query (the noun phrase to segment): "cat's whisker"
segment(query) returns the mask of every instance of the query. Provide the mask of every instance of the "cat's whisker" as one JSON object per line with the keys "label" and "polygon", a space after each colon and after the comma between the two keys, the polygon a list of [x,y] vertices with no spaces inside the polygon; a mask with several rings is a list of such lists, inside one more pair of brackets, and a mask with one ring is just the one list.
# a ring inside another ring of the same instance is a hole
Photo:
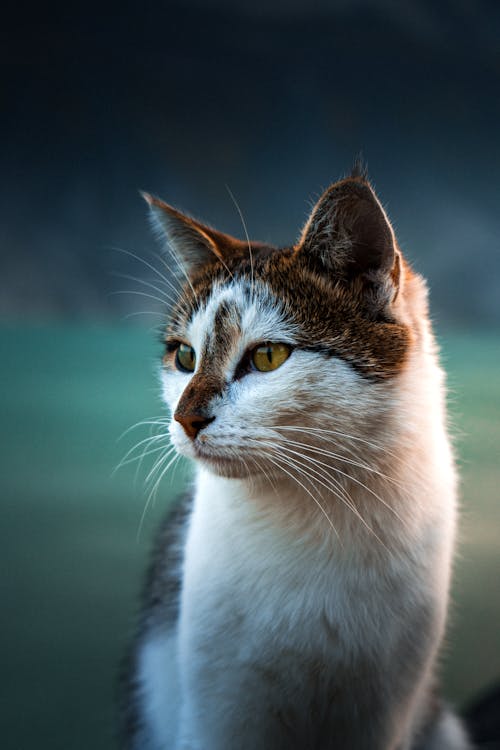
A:
{"label": "cat's whisker", "polygon": [[166,245],[167,250],[176,263],[179,269],[185,278],[192,292],[194,300],[197,302],[198,298],[190,278],[172,243],[167,240]]}
{"label": "cat's whisker", "polygon": [[[164,255],[157,253],[153,253],[154,258],[161,264],[169,274],[171,274],[173,279],[177,282],[177,286],[168,279],[168,284],[176,296],[182,295],[182,286],[178,278],[175,274],[172,274],[170,267],[166,261]],[[182,300],[188,309],[188,304],[183,300]]]}
{"label": "cat's whisker", "polygon": [[180,465],[181,454],[178,454],[178,458],[179,460],[174,462],[172,466],[172,469],[170,473],[170,487],[172,487],[176,473],[177,469]]}
{"label": "cat's whisker", "polygon": [[152,480],[156,478],[157,473],[161,470],[161,468],[164,463],[172,453],[170,450],[168,453],[165,450],[161,455],[154,460],[152,468],[149,471],[144,481],[145,486],[151,483]]}
{"label": "cat's whisker", "polygon": [[133,463],[137,461],[142,462],[144,458],[155,453],[159,451],[164,450],[165,446],[161,445],[163,446],[158,446],[149,450],[145,449],[138,455],[121,462],[116,468],[115,471]]}
{"label": "cat's whisker", "polygon": [[331,482],[331,484],[326,484],[322,481],[319,482],[324,488],[338,496],[337,492],[330,486],[333,484],[336,489],[341,492],[346,502],[350,503],[351,499],[346,490],[336,478],[331,476],[326,477],[324,471],[320,471],[309,465],[310,461],[306,463],[299,461],[288,454],[291,454],[303,458],[307,461],[307,457],[304,456],[296,451],[292,451],[291,449],[287,449],[283,446],[279,446],[275,445],[275,450],[279,450],[279,447],[287,451],[289,461],[298,467],[300,466],[304,469],[312,473],[321,480],[326,480],[327,482]]}
{"label": "cat's whisker", "polygon": [[146,443],[155,441],[163,439],[168,440],[169,438],[168,433],[164,432],[157,434],[151,434],[145,438],[139,441],[130,448],[125,454],[123,458],[126,460],[131,453],[142,445]]}
{"label": "cat's whisker", "polygon": [[[376,452],[392,458],[398,465],[401,459],[401,455],[390,449],[386,445],[353,435],[337,430],[314,427],[312,426],[308,427],[286,426],[280,425],[277,429],[294,430],[310,434],[314,433],[326,441],[329,441],[338,447],[338,441],[333,437],[328,437],[331,435],[337,436],[344,440],[353,441],[355,449],[357,446],[358,442],[371,448]],[[416,467],[414,467],[413,474],[425,482],[426,476]],[[342,442],[342,447],[349,451],[355,458],[359,458],[355,450]]]}
{"label": "cat's whisker", "polygon": [[280,436],[280,441],[303,449],[307,451],[328,457],[330,457],[355,467],[359,468],[376,475],[385,480],[403,489],[403,485],[398,480],[363,462],[349,458],[333,451],[298,441],[294,441]]}
{"label": "cat's whisker", "polygon": [[167,446],[163,445],[149,451],[144,450],[140,457],[138,462],[136,468],[134,476],[134,483],[137,483],[138,479],[142,466],[144,460],[147,456],[152,455],[160,451],[165,450]]}
{"label": "cat's whisker", "polygon": [[164,469],[165,465],[168,461],[174,454],[174,450],[171,449],[164,452],[156,461],[144,480],[144,484],[153,487]]}
{"label": "cat's whisker", "polygon": [[[309,463],[304,463],[288,455],[287,457],[291,463],[299,470],[300,466],[307,470],[316,476],[320,484],[327,489],[344,502],[374,536],[383,544],[377,535],[362,516],[354,505],[351,498],[345,489],[335,477],[330,476],[326,477],[324,471],[320,472],[308,464],[312,462],[331,469],[328,465],[310,458],[290,449],[280,446],[289,453],[302,458]],[[277,448],[276,444],[272,443],[268,443],[269,447]],[[305,472],[301,472],[306,476]]]}
{"label": "cat's whisker", "polygon": [[253,256],[250,239],[245,221],[240,207],[234,195],[226,183],[226,188],[235,206],[240,218],[243,228],[247,242],[248,247],[250,264],[251,268],[251,281],[250,286],[252,298],[253,300],[254,284],[254,265]]}
{"label": "cat's whisker", "polygon": [[[181,290],[180,288],[176,288],[168,278],[163,274],[153,265],[143,258],[132,252],[131,251],[116,247],[112,247],[111,249],[126,255],[132,258],[141,263],[145,266],[151,270],[159,277],[168,285],[172,288],[176,295],[180,294]],[[165,265],[166,269],[170,272],[170,269]]]}
{"label": "cat's whisker", "polygon": [[157,285],[150,282],[128,274],[120,273],[116,272],[112,274],[117,278],[135,282],[143,286],[153,290],[157,292],[161,295],[164,300],[166,304],[173,305],[177,304],[178,300],[175,298],[168,292]]}
{"label": "cat's whisker", "polygon": [[[326,477],[324,472],[321,472],[310,466],[308,464],[312,459],[305,457],[295,451],[289,451],[296,455],[300,456],[305,459],[306,463],[301,462],[296,459],[290,460],[294,463],[313,473],[320,484],[331,492],[343,502],[354,514],[365,527],[389,553],[390,551],[373,529],[363,517],[344,488],[332,477]],[[340,494],[334,490],[336,487],[342,493]],[[281,446],[284,450],[291,450],[285,448]]]}
{"label": "cat's whisker", "polygon": [[280,450],[277,447],[276,449],[280,454],[283,459],[287,459],[292,467],[293,466],[305,476],[316,487],[317,479],[313,480],[310,475],[313,475],[319,479],[319,485],[323,487],[338,497],[336,490],[337,489],[343,493],[346,494],[338,481],[336,482],[332,477],[330,480],[331,484],[321,480],[325,479],[324,472],[320,472],[313,466],[311,466],[304,462],[298,460],[288,453],[285,458]]}
{"label": "cat's whisker", "polygon": [[171,420],[167,417],[162,418],[151,418],[144,420],[142,420],[132,425],[128,428],[117,438],[117,442],[121,441],[125,436],[135,429],[144,426],[154,426],[161,427],[167,430]]}
{"label": "cat's whisker", "polygon": [[[387,508],[400,522],[407,526],[408,524],[397,512],[394,508],[377,493],[373,489],[369,487],[358,478],[343,471],[335,466],[330,466],[330,465],[313,458],[300,454],[304,459],[315,463],[316,464],[326,467],[331,471],[333,471],[360,486],[368,492]],[[292,450],[286,448],[281,446],[287,450]]]}
{"label": "cat's whisker", "polygon": [[[149,451],[149,447],[152,443],[147,444],[145,445],[139,460],[137,464],[135,473],[134,477],[134,481],[137,482],[140,470],[141,470],[144,458],[149,455],[160,450],[164,451],[168,448],[172,447],[170,443],[170,437],[168,433],[162,432],[159,436],[154,436],[154,442],[158,441],[159,442],[161,441],[162,444],[153,450]],[[150,453],[146,453],[147,450]]]}
{"label": "cat's whisker", "polygon": [[165,300],[155,295],[145,292],[138,290],[127,289],[123,290],[115,290],[109,293],[111,296],[122,295],[133,295],[151,299],[159,303],[163,306],[166,304]]}
{"label": "cat's whisker", "polygon": [[[367,464],[359,459],[358,455],[354,451],[347,448],[354,458],[352,459],[337,452],[326,449],[311,443],[306,443],[288,438],[281,435],[276,435],[273,428],[270,434],[271,439],[277,439],[279,442],[294,446],[315,454],[321,455],[325,457],[330,457],[356,467],[361,468],[369,472],[377,475],[389,482],[393,483],[397,486],[402,486],[400,482],[394,478]],[[278,431],[283,426],[278,426]],[[305,427],[303,432],[308,432]],[[319,439],[324,440],[320,435]],[[333,441],[336,446],[337,444],[335,441]]]}
{"label": "cat's whisker", "polygon": [[[140,311],[135,311],[127,314],[122,317],[121,320],[128,320],[134,317],[145,315],[148,315],[158,317],[165,319],[165,312],[156,311],[150,310],[144,310]],[[154,327],[160,329],[164,328],[159,325]]]}
{"label": "cat's whisker", "polygon": [[306,427],[290,425],[276,425],[274,429],[304,432],[308,434],[313,433],[318,433],[338,436],[343,439],[351,440],[355,442],[360,442],[368,446],[378,452],[381,452],[393,457],[397,457],[397,455],[385,446],[379,443],[374,442],[358,436],[351,435],[342,431],[335,430],[310,426]]}
{"label": "cat's whisker", "polygon": [[[278,467],[281,471],[285,472],[288,476],[301,486],[302,488],[313,500],[327,520],[339,541],[342,544],[337,530],[328,514],[319,501],[307,487],[295,476],[287,470],[286,465],[290,466],[290,468],[295,468],[292,463],[288,462],[286,458],[277,453],[273,449],[273,459],[270,454],[266,454],[266,459]],[[307,475],[300,471],[298,472],[302,475],[314,486],[314,484]]]}
{"label": "cat's whisker", "polygon": [[175,478],[178,467],[181,465],[181,454],[177,454],[177,459],[172,465],[172,469],[170,473],[171,482],[171,486]]}
{"label": "cat's whisker", "polygon": [[[272,477],[266,469],[266,468],[256,455],[252,454],[251,458],[254,466],[257,470],[257,472],[263,475],[274,492],[278,496],[276,485]],[[256,486],[257,478],[251,470],[247,462],[238,451],[235,456],[237,460],[242,460],[246,469],[247,475],[253,487]]]}
{"label": "cat's whisker", "polygon": [[[339,448],[337,437],[354,443],[354,447],[351,447],[343,441],[341,447],[353,455],[356,460],[359,457],[354,448],[362,448],[362,445],[366,445],[371,448],[377,453],[392,458],[398,465],[401,459],[401,455],[394,452],[383,444],[374,442],[358,436],[354,436],[341,431],[310,426],[306,427],[287,425],[279,425],[274,429],[303,432],[309,435],[314,434],[326,442],[330,442]],[[416,466],[413,471],[415,476],[425,482],[426,477]],[[363,444],[360,446],[356,445],[359,443]],[[332,435],[336,437],[329,437]]]}
{"label": "cat's whisker", "polygon": [[162,322],[151,326],[146,329],[148,333],[154,336],[155,340],[161,339],[164,337],[166,324],[166,319],[165,312],[155,311],[148,310],[150,311],[135,311],[120,318],[121,322],[124,322],[132,318],[139,316],[150,316],[160,318]]}
{"label": "cat's whisker", "polygon": [[[149,508],[154,500],[159,485],[165,474],[173,463],[180,456],[176,453],[167,464],[156,481],[152,489],[149,493],[139,522],[136,538],[137,542],[139,541],[146,515]],[[170,456],[171,452],[168,452],[163,458],[162,460]]]}
{"label": "cat's whisker", "polygon": [[[293,465],[283,460],[283,458],[275,455],[273,460],[269,455],[268,459],[282,471],[284,472],[304,490],[312,499],[326,519],[341,544],[342,544],[337,530],[328,514],[319,501],[309,489],[301,482],[299,478],[287,470],[286,466],[297,469]],[[302,472],[297,472],[304,476],[308,479],[307,475]]]}
{"label": "cat's whisker", "polygon": [[174,448],[171,444],[170,446],[164,446],[164,450],[163,454],[156,459],[151,468],[144,481],[145,484],[148,484],[154,476],[160,469],[162,464],[168,456],[172,454]]}
{"label": "cat's whisker", "polygon": [[169,457],[170,459],[166,465],[162,468],[155,482],[153,489],[153,507],[156,500],[157,493],[160,485],[162,481],[169,469],[175,470],[175,467],[180,459],[180,454],[176,453],[172,457],[169,452]]}
{"label": "cat's whisker", "polygon": [[[252,490],[255,484],[255,481],[251,471],[250,472],[249,466],[247,462],[243,456],[239,456],[239,460],[241,460],[245,468],[247,475],[249,479]],[[232,453],[234,456],[235,451],[231,451],[231,455]]]}
{"label": "cat's whisker", "polygon": [[175,450],[174,446],[170,446],[163,456],[157,461],[149,472],[145,479],[145,483],[148,483],[155,475],[158,471],[161,466],[167,459]]}
{"label": "cat's whisker", "polygon": [[279,497],[279,493],[274,480],[271,475],[267,470],[263,463],[255,458],[254,460],[257,467],[262,473],[269,483],[273,490],[276,496]]}
{"label": "cat's whisker", "polygon": [[119,469],[128,464],[137,460],[138,460],[139,456],[129,457],[130,456],[143,445],[146,444],[145,450],[147,450],[150,445],[161,440],[168,440],[168,436],[164,434],[159,435],[152,435],[145,438],[132,446],[126,453],[114,469],[113,468],[112,476],[114,476]]}

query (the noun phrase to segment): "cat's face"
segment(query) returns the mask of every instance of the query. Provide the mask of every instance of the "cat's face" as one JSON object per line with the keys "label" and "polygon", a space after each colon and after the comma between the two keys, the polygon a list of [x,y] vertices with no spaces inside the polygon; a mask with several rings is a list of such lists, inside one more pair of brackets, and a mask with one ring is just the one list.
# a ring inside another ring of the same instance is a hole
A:
{"label": "cat's face", "polygon": [[[212,286],[200,306],[178,320],[168,333],[162,373],[165,399],[173,416],[170,426],[171,440],[180,453],[200,461],[211,470],[226,476],[242,476],[290,466],[290,462],[299,460],[305,444],[331,449],[343,443],[342,435],[359,435],[374,429],[386,407],[389,372],[403,362],[388,362],[393,346],[400,347],[403,357],[402,332],[389,326],[386,335],[387,356],[378,362],[370,359],[368,341],[356,364],[356,346],[349,343],[354,335],[352,320],[330,321],[321,317],[328,331],[315,330],[313,325],[307,325],[307,313],[314,303],[307,293],[308,288],[298,289],[294,301],[286,300],[261,278],[249,279],[245,277]],[[296,309],[298,305],[303,306],[306,322],[301,321]],[[380,377],[369,377],[370,368],[380,368]],[[343,350],[352,357],[351,363],[338,354]],[[326,294],[320,286],[315,293]]]}
{"label": "cat's face", "polygon": [[183,264],[187,278],[166,334],[162,376],[164,397],[172,413],[170,436],[179,453],[194,459],[214,473],[229,477],[265,476],[322,472],[322,466],[337,461],[346,470],[346,462],[381,447],[380,436],[387,431],[396,397],[398,374],[404,369],[412,339],[411,327],[403,317],[401,273],[410,273],[402,263],[385,216],[368,185],[359,179],[340,182],[323,196],[310,219],[297,246],[281,250],[253,243],[250,247],[184,217],[158,201],[152,201]]}

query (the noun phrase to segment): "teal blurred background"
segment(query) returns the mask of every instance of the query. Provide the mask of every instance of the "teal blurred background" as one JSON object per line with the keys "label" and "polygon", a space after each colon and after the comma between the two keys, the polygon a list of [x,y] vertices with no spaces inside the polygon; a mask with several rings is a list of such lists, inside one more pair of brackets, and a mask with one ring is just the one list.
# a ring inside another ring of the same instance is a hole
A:
{"label": "teal blurred background", "polygon": [[456,565],[452,617],[442,665],[446,694],[460,706],[500,676],[500,339],[500,216],[498,126],[500,119],[500,6],[491,1],[392,3],[384,0],[259,2],[166,3],[155,6],[89,3],[10,8],[0,33],[2,96],[0,100],[0,420],[2,652],[1,749],[102,750],[113,747],[118,667],[130,636],[152,536],[159,519],[190,477],[190,467],[180,464],[163,479],[155,502],[147,502],[149,487],[144,483],[155,456],[113,471],[134,444],[150,435],[148,424],[123,433],[141,420],[165,416],[154,371],[160,354],[154,327],[164,319],[164,311],[142,282],[155,283],[150,263],[163,271],[136,189],[147,188],[226,231],[242,237],[242,223],[224,185],[236,194],[252,237],[281,244],[293,242],[319,190],[349,170],[354,156],[361,150],[408,259],[430,280],[432,311],[449,377],[452,426],[462,478],[461,546]]}
{"label": "teal blurred background", "polygon": [[[149,434],[147,425],[116,441],[124,430],[145,418],[163,416],[153,372],[157,346],[150,330],[119,326],[54,325],[41,327],[7,326],[0,333],[3,371],[0,401],[3,427],[2,464],[2,600],[3,748],[101,749],[113,747],[116,690],[119,665],[132,630],[140,586],[155,525],[181,487],[190,479],[185,466],[163,480],[156,502],[148,507],[138,536],[147,496],[143,483],[152,460],[146,461],[137,481],[135,464],[126,465],[112,476],[112,471],[132,445]],[[500,675],[499,633],[500,619],[499,574],[500,485],[498,404],[500,397],[500,350],[496,336],[483,334],[453,335],[443,338],[443,358],[450,375],[453,428],[462,474],[462,542],[455,572],[454,603],[443,666],[446,693],[460,705]]]}

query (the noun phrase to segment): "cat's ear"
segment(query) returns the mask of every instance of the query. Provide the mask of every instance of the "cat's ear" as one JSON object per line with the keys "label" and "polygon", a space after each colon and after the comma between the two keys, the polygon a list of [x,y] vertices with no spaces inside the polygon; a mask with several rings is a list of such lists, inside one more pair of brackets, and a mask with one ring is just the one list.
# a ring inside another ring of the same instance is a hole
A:
{"label": "cat's ear", "polygon": [[154,229],[161,239],[165,240],[169,250],[188,276],[193,275],[203,267],[218,260],[224,264],[227,258],[239,251],[240,242],[230,236],[217,231],[187,216],[163,201],[147,193],[141,192],[143,197],[149,205]]}
{"label": "cat's ear", "polygon": [[391,302],[397,294],[400,271],[400,257],[391,225],[380,203],[365,176],[357,174],[349,178],[339,181],[327,189],[313,209],[302,233],[297,250],[305,256],[318,271],[327,273],[333,277],[347,281],[359,280],[383,303]]}

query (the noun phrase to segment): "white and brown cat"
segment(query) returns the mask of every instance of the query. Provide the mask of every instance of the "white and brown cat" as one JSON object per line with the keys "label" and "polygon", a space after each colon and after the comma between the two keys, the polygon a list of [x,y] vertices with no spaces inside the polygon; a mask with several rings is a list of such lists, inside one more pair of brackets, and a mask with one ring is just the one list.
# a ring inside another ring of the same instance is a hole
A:
{"label": "white and brown cat", "polygon": [[436,661],[446,622],[456,520],[456,475],[446,427],[444,381],[428,316],[426,282],[405,262],[385,213],[364,174],[358,171],[330,187],[318,201],[296,245],[280,249],[260,243],[239,241],[195,221],[153,197],[146,196],[155,220],[186,273],[166,331],[162,376],[164,399],[172,414],[170,437],[177,450],[197,463],[194,493],[176,506],[159,535],[133,655],[125,745],[136,750],[460,750],[470,747],[459,721],[438,700],[435,688]]}

